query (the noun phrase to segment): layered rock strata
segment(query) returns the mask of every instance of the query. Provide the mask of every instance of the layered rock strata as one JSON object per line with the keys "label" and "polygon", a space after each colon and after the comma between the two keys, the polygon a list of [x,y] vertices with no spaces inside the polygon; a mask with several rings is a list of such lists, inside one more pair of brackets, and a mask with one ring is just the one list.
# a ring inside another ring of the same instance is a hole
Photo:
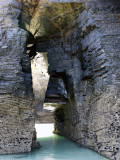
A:
{"label": "layered rock strata", "polygon": [[[57,66],[56,72],[63,69],[66,74],[66,81],[67,89],[69,97],[69,103],[60,110],[56,110],[56,127],[57,133],[61,134],[82,145],[90,148],[111,159],[115,159],[119,160],[120,150],[120,139],[119,135],[120,129],[120,112],[119,108],[120,104],[120,96],[119,75],[120,71],[118,66],[120,66],[119,59],[120,59],[119,54],[120,49],[119,40],[120,21],[119,20],[120,17],[118,1],[103,2],[97,1],[99,2],[88,2],[87,7],[84,11],[80,13],[78,18],[73,22],[79,25],[77,28],[71,31],[73,33],[69,36],[67,36],[68,40],[67,43],[62,41],[62,46],[64,47],[56,47],[58,45],[55,45],[54,50],[60,50],[57,48],[61,48],[61,53],[59,54],[62,58],[62,52],[66,58],[70,54],[65,54],[65,50],[71,51],[71,58],[67,58],[69,59],[68,66],[64,57],[63,63],[59,61],[60,56],[57,56],[58,61],[54,61]],[[67,66],[64,69],[64,64]],[[62,120],[57,117],[62,117]],[[79,47],[78,51],[75,50]],[[53,70],[51,66],[51,72]],[[61,67],[58,65],[61,64]]]}
{"label": "layered rock strata", "polygon": [[[46,1],[38,1],[20,0],[19,4],[14,0],[9,0],[6,4],[3,0],[0,3],[2,7],[0,10],[2,15],[0,20],[1,24],[0,30],[2,34],[1,41],[1,71],[0,81],[1,85],[1,105],[8,104],[8,111],[13,106],[13,111],[16,106],[19,112],[20,109],[13,99],[17,99],[18,105],[20,101],[23,109],[24,115],[20,112],[15,114],[16,119],[21,116],[20,123],[25,125],[26,131],[24,137],[29,139],[24,139],[24,143],[20,138],[20,147],[16,139],[14,137],[14,141],[16,144],[16,150],[9,149],[9,145],[7,145],[6,139],[12,135],[12,131],[3,138],[2,137],[3,143],[1,142],[2,149],[0,153],[8,153],[30,151],[31,140],[34,128],[32,104],[30,105],[32,95],[31,74],[29,69],[26,69],[26,64],[29,66],[29,61],[27,57],[27,63],[24,62],[26,56],[24,50],[26,43],[26,32],[18,27],[18,22],[17,18],[20,12],[19,5],[22,4],[21,14],[19,17],[19,24],[25,29],[32,33],[36,39],[37,44],[39,40],[39,45],[44,43],[48,57],[49,67],[49,74],[54,77],[58,77],[63,79],[68,95],[68,103],[59,108],[55,113],[55,132],[65,136],[74,141],[82,145],[90,148],[111,159],[119,160],[120,150],[120,139],[119,135],[120,131],[120,93],[119,95],[120,89],[119,83],[120,79],[120,65],[119,60],[120,44],[120,7],[119,9],[120,2],[117,0],[104,1],[96,0],[76,1],[79,3],[58,3],[58,1],[52,1],[53,3]],[[8,112],[7,116],[4,116],[4,124],[1,116],[1,136],[5,135],[7,120],[11,112]],[[1,115],[6,115],[6,109],[1,106]],[[14,129],[19,131],[19,134],[15,136],[21,138],[22,130],[18,129]],[[6,98],[11,96],[10,103]],[[14,118],[10,120],[15,125]],[[24,106],[22,101],[25,100],[25,106]],[[10,128],[10,124],[8,124],[7,128]],[[23,118],[27,115],[28,119]],[[22,117],[25,121],[22,123]],[[48,27],[52,26],[52,30]],[[10,69],[10,64],[13,68]],[[30,87],[27,87],[28,82]],[[28,106],[27,109],[23,107]],[[22,149],[22,143],[24,147]]]}
{"label": "layered rock strata", "polygon": [[17,1],[11,0],[5,1],[7,0],[2,0],[0,3],[0,154],[16,153],[27,152],[31,151],[32,140],[34,128],[34,112],[33,103],[32,82],[31,75],[30,62],[29,57],[25,53],[26,42],[27,32],[19,27],[18,22],[18,17],[21,11],[21,5]]}

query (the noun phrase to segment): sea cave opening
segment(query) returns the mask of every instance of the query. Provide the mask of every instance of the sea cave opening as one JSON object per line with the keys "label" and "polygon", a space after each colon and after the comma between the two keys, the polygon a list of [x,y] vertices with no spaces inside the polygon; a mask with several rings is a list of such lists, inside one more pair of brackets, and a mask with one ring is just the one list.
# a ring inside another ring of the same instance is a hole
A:
{"label": "sea cave opening", "polygon": [[55,73],[54,71],[50,76],[49,69],[49,67],[53,65],[51,64],[52,60],[52,56],[51,56],[47,53],[48,41],[38,39],[34,39],[34,38],[30,33],[27,42],[26,53],[30,58],[31,69],[32,81],[32,86],[34,95],[35,103],[35,125],[37,136],[38,139],[41,135],[42,137],[53,134],[53,131],[57,133],[58,132],[54,130],[54,125],[55,121],[59,116],[59,121],[63,121],[63,116],[59,114],[57,114],[57,118],[54,113],[57,108],[61,108],[67,104],[68,98],[65,82],[65,78],[66,76],[64,72]]}
{"label": "sea cave opening", "polygon": [[[73,159],[80,160],[78,159],[85,160],[96,160],[100,160],[101,156],[96,153],[81,146],[75,143],[68,139],[64,137],[65,130],[64,128],[65,118],[70,118],[68,119],[74,118],[69,116],[65,117],[66,108],[70,108],[68,97],[70,99],[75,99],[72,91],[72,87],[71,76],[68,76],[64,70],[57,72],[52,68],[52,73],[50,70],[53,65],[51,62],[53,62],[53,56],[51,56],[51,52],[47,52],[48,46],[48,41],[44,41],[38,40],[33,39],[32,41],[28,39],[26,54],[29,55],[31,64],[32,84],[35,101],[35,127],[36,131],[34,136],[37,137],[37,141],[40,142],[40,149],[33,149],[29,155],[25,153],[21,155],[20,154],[7,156],[3,160],[10,160],[8,159],[13,158],[16,160],[19,158],[28,160],[33,158],[45,160],[47,159],[52,160],[62,160],[66,159],[73,160]],[[68,130],[67,134],[70,133],[69,130]],[[102,159],[107,160],[106,157]],[[70,86],[70,90],[69,87],[67,87]]]}
{"label": "sea cave opening", "polygon": [[[118,43],[119,39],[119,8],[120,4],[119,0],[111,0],[110,2],[97,0],[59,0],[7,0],[0,0],[0,58],[0,148],[0,157],[1,160],[5,160],[21,158],[21,160],[27,159],[58,160],[69,159],[84,160],[88,159],[97,160],[104,158],[90,151],[86,153],[82,146],[87,147],[112,160],[119,160],[120,155],[119,116],[119,69],[118,65],[119,53],[119,47]],[[42,136],[47,136],[55,130],[49,142],[43,137],[37,140],[41,142],[39,146],[44,146],[43,140],[45,140],[47,148],[41,147],[39,152],[30,151],[39,144],[36,140],[36,130],[37,132],[37,138],[44,131]],[[77,148],[73,151],[72,140]],[[19,155],[8,155],[14,153]],[[25,153],[20,156],[19,153]],[[40,128],[44,125],[44,129]],[[35,158],[37,153],[37,159]],[[56,136],[59,135],[64,137]],[[50,127],[51,131],[49,132]]]}

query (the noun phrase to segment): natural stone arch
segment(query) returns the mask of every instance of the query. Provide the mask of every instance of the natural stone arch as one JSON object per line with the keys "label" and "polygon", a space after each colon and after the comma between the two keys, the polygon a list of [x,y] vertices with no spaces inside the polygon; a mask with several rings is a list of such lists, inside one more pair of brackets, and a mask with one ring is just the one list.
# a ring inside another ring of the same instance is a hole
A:
{"label": "natural stone arch", "polygon": [[[63,61],[59,59],[54,59],[55,64],[49,68],[50,75],[51,74],[65,70],[67,75],[66,80],[68,85],[69,101],[62,111],[64,114],[64,123],[57,121],[56,126],[60,133],[67,137],[104,155],[112,159],[119,159],[119,145],[120,141],[119,134],[119,66],[118,68],[119,51],[118,43],[119,37],[119,17],[120,15],[118,5],[119,7],[119,1],[100,1],[98,0],[94,1],[86,1],[84,4],[85,9],[81,10],[81,12],[71,25],[68,33],[58,39],[57,36],[50,41],[51,44],[48,49],[48,53],[55,53],[55,55],[49,54],[52,60],[56,55],[65,57],[65,61],[62,67]],[[27,90],[25,83],[25,74],[23,74],[23,70],[21,64],[21,58],[25,56],[24,51],[26,40],[26,32],[22,29],[18,27],[18,22],[17,18],[20,12],[20,4],[16,1],[10,0],[1,4],[5,12],[0,20],[4,27],[0,28],[2,33],[1,50],[1,79],[0,83],[2,84],[1,92],[1,98],[0,102],[2,107],[1,110],[1,128],[2,138],[0,153],[6,154],[7,153],[25,152],[31,150],[32,139],[34,128],[34,111],[31,103],[33,99],[32,94],[32,90]],[[34,4],[36,7],[36,1],[22,1],[22,3]],[[6,138],[8,143],[8,148],[2,142],[6,142]],[[12,135],[16,132],[12,138],[8,135]],[[61,125],[63,130],[57,126]],[[16,128],[14,129],[10,126],[16,126]],[[6,134],[6,127],[7,128],[7,132],[11,134]],[[8,29],[8,21],[10,22]],[[6,38],[8,42],[6,46]],[[25,142],[24,149],[23,146],[24,141]],[[17,120],[17,125],[14,120]],[[22,128],[17,126],[19,124]],[[75,27],[76,22],[78,25]],[[8,76],[5,76],[6,72]],[[16,141],[16,147],[14,144]]]}

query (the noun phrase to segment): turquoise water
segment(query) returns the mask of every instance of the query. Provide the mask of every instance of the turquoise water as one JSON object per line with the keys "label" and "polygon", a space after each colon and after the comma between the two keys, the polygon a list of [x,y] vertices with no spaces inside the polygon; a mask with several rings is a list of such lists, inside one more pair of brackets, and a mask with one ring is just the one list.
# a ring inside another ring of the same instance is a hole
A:
{"label": "turquoise water", "polygon": [[41,138],[37,139],[39,140],[42,147],[39,149],[35,150],[30,153],[21,154],[11,155],[5,155],[0,156],[0,160],[109,160],[101,156],[95,152],[92,151],[88,149],[83,148],[85,147],[80,147],[76,144],[63,137],[55,135],[53,135],[53,136]]}

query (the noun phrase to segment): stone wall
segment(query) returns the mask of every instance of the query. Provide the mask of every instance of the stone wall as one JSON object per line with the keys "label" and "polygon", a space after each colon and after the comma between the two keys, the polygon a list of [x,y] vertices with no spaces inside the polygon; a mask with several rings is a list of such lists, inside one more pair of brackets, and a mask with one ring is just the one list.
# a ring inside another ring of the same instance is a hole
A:
{"label": "stone wall", "polygon": [[0,154],[16,153],[23,152],[27,152],[31,151],[31,147],[34,128],[34,115],[33,102],[32,83],[30,65],[29,57],[25,54],[26,42],[27,32],[19,27],[18,22],[18,17],[21,11],[21,4],[14,0],[2,0],[0,3]]}

